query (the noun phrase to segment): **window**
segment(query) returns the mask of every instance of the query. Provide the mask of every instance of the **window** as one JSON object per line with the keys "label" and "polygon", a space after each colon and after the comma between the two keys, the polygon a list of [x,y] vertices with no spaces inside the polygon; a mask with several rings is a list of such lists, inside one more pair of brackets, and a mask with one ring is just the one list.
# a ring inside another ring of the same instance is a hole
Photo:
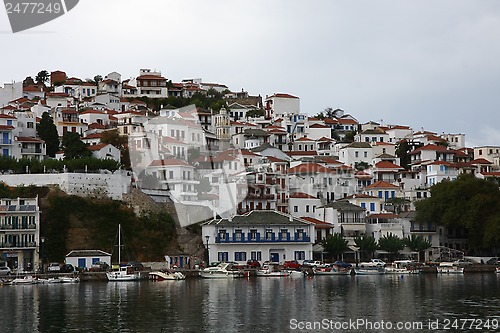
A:
{"label": "window", "polygon": [[234,232],[234,240],[237,241],[242,241],[243,239],[243,234],[241,229],[236,229]]}
{"label": "window", "polygon": [[226,240],[227,238],[227,231],[225,229],[221,229],[220,231],[219,229],[218,236],[220,240]]}
{"label": "window", "polygon": [[266,229],[265,238],[266,240],[271,241],[269,240],[274,240],[274,234],[272,229]]}
{"label": "window", "polygon": [[251,254],[251,259],[254,260],[261,261],[262,259],[262,255],[261,251],[252,251]]}
{"label": "window", "polygon": [[365,150],[364,154],[364,158],[367,158],[367,152]]}
{"label": "window", "polygon": [[246,252],[234,252],[234,255],[235,261],[244,261],[248,260],[246,258]]}
{"label": "window", "polygon": [[294,212],[298,212],[298,206],[294,206]]}
{"label": "window", "polygon": [[253,241],[256,241],[257,239],[257,230],[255,229],[251,229],[249,235],[249,239]]}
{"label": "window", "polygon": [[34,127],[33,122],[27,122],[27,128],[33,128]]}
{"label": "window", "polygon": [[361,207],[365,209],[366,209],[366,203],[361,203]]}
{"label": "window", "polygon": [[299,261],[300,260],[305,260],[305,251],[294,251],[294,256],[295,260]]}
{"label": "window", "polygon": [[228,256],[228,252],[218,252],[218,261],[225,262],[227,262],[229,257]]}
{"label": "window", "polygon": [[357,150],[355,153],[355,158],[358,158],[359,157],[359,153]]}
{"label": "window", "polygon": [[309,205],[306,205],[306,209],[305,209],[308,214],[309,212],[309,208],[310,210]]}
{"label": "window", "polygon": [[280,232],[280,239],[283,240],[288,240],[289,238],[288,229],[281,229]]}
{"label": "window", "polygon": [[297,240],[300,241],[304,240],[304,230],[302,229],[297,229]]}
{"label": "window", "polygon": [[174,177],[174,172],[173,171],[169,171],[169,179],[173,179]]}
{"label": "window", "polygon": [[375,211],[375,203],[370,203],[370,211],[373,211],[371,212]]}

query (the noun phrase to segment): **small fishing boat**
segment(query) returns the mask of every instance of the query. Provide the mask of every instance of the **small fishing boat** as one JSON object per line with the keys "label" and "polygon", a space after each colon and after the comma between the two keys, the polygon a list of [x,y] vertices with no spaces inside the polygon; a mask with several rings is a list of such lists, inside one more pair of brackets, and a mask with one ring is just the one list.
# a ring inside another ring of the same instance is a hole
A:
{"label": "small fishing boat", "polygon": [[38,284],[39,282],[39,281],[36,277],[30,276],[26,276],[22,277],[18,277],[12,280],[11,283],[12,284],[14,285],[19,284]]}
{"label": "small fishing boat", "polygon": [[386,273],[385,269],[382,267],[375,267],[371,268],[356,268],[355,271],[355,275],[382,275]]}
{"label": "small fishing boat", "polygon": [[413,272],[409,268],[414,266],[414,261],[410,260],[398,260],[400,261],[395,261],[391,264],[386,267],[385,270],[386,274],[410,274]]}
{"label": "small fishing boat", "polygon": [[204,269],[199,273],[201,277],[206,278],[234,278],[243,277],[244,275],[243,271],[239,270],[233,270],[233,263],[224,262],[220,262],[216,266],[208,267]]}
{"label": "small fishing boat", "polygon": [[154,271],[149,273],[149,279],[154,281],[175,280],[183,280],[187,277],[182,273],[180,272],[162,271]]}
{"label": "small fishing boat", "polygon": [[441,262],[439,266],[437,268],[437,273],[440,274],[463,274],[464,272],[464,267],[460,267],[456,265],[455,265],[451,262]]}
{"label": "small fishing boat", "polygon": [[332,265],[334,266],[327,265],[329,266],[313,268],[313,271],[314,275],[350,275],[352,270],[351,268],[343,268],[338,266]]}
{"label": "small fishing boat", "polygon": [[256,274],[258,275],[256,276],[267,277],[286,277],[290,275],[289,271],[282,270],[281,266],[277,263],[267,262],[265,262],[261,268],[257,270]]}

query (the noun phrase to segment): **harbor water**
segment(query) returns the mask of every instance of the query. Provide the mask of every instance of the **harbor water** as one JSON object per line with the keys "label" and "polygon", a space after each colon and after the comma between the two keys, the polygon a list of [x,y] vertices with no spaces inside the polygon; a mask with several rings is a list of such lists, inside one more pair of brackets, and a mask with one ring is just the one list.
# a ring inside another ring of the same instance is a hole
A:
{"label": "harbor water", "polygon": [[256,277],[237,279],[187,279],[182,281],[100,282],[84,282],[77,284],[7,285],[0,288],[1,332],[237,332],[395,332],[399,331],[414,332],[453,332],[500,331],[500,273],[437,276],[433,274],[380,276],[324,276],[285,278],[266,278]]}

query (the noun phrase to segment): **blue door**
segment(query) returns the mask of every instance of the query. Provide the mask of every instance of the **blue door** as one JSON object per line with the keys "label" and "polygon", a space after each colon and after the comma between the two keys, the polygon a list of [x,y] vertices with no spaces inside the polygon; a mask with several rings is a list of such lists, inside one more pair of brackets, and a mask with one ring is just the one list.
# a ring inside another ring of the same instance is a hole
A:
{"label": "blue door", "polygon": [[4,144],[10,144],[9,135],[9,133],[4,132],[2,138],[3,145]]}
{"label": "blue door", "polygon": [[79,258],[78,261],[78,267],[82,268],[86,268],[86,262],[85,258]]}
{"label": "blue door", "polygon": [[279,262],[279,253],[270,253],[270,261],[273,262]]}

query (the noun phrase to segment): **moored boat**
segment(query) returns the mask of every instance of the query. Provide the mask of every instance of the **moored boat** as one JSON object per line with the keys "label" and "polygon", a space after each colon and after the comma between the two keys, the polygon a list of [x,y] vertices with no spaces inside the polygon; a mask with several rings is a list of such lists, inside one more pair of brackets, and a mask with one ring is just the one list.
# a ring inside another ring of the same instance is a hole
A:
{"label": "moored boat", "polygon": [[201,277],[206,278],[234,278],[243,277],[244,273],[240,270],[236,270],[232,269],[232,264],[227,262],[223,262],[216,265],[217,266],[208,267],[204,269],[199,273]]}
{"label": "moored boat", "polygon": [[440,274],[463,274],[464,272],[464,267],[460,267],[455,265],[451,262],[441,262],[439,266],[437,268],[437,273]]}
{"label": "moored boat", "polygon": [[334,266],[318,267],[313,269],[314,276],[315,275],[350,275],[352,270],[351,268],[343,268],[338,266],[332,265]]}
{"label": "moored boat", "polygon": [[285,277],[290,275],[291,274],[287,271],[282,269],[280,265],[278,263],[266,262],[265,262],[261,268],[257,270],[256,274],[258,275],[256,276],[267,277]]}
{"label": "moored boat", "polygon": [[106,278],[107,276],[108,281],[133,281],[140,280],[141,278],[140,272],[135,270],[134,266],[128,265],[127,266],[123,266],[118,269],[119,270],[114,270],[106,273]]}
{"label": "moored boat", "polygon": [[499,266],[497,267],[496,268],[496,273],[500,273],[500,266]]}
{"label": "moored boat", "polygon": [[355,275],[381,275],[386,273],[384,268],[382,267],[375,267],[371,268],[356,268],[355,271]]}
{"label": "moored boat", "polygon": [[16,278],[11,281],[11,284],[38,284],[39,282],[37,278],[32,276],[23,276],[25,277],[20,277]]}
{"label": "moored boat", "polygon": [[410,260],[398,260],[400,261],[395,261],[389,265],[385,267],[385,270],[386,274],[411,274],[412,272],[411,267],[414,267],[414,261]]}
{"label": "moored boat", "polygon": [[149,273],[149,279],[154,281],[175,280],[183,280],[187,277],[182,273],[180,272],[162,271],[154,271]]}

